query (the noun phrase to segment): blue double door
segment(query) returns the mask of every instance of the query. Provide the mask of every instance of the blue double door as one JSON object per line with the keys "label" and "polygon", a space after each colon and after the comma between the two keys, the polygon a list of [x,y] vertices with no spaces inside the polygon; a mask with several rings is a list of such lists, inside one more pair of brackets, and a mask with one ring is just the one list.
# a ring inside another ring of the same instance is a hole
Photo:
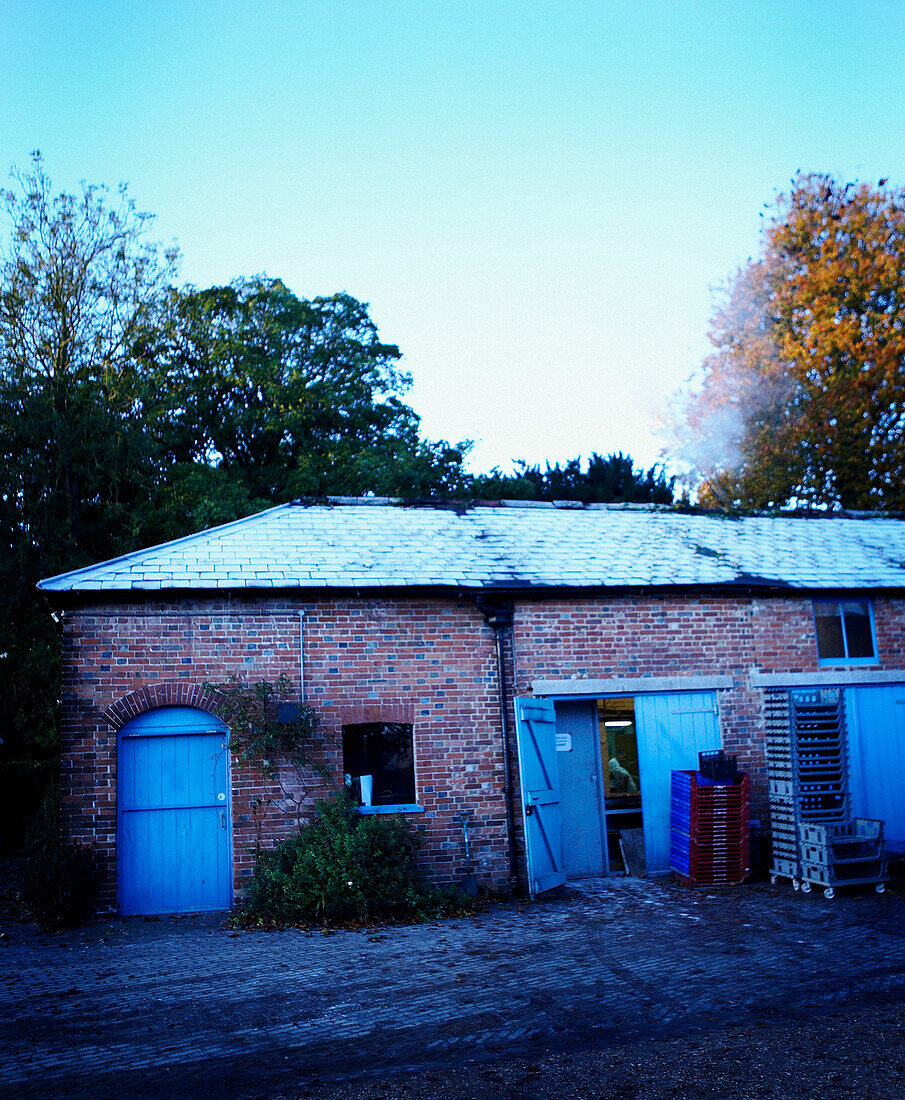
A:
{"label": "blue double door", "polygon": [[[597,700],[559,701],[540,699],[516,699],[518,745],[529,878],[532,895],[573,878],[604,874],[608,872],[606,810]],[[646,870],[650,875],[669,871],[671,788],[671,771],[698,767],[698,753],[722,747],[715,692],[635,695],[633,709],[636,732]]]}
{"label": "blue double door", "polygon": [[166,707],[144,713],[127,724],[120,732],[118,750],[118,902],[123,915],[194,912],[229,908],[232,900],[232,877],[228,729],[222,722],[202,710],[185,707]]}
{"label": "blue double door", "polygon": [[845,688],[845,696],[848,739],[849,778],[853,815],[883,820],[887,847],[898,854],[905,854],[905,683]]}

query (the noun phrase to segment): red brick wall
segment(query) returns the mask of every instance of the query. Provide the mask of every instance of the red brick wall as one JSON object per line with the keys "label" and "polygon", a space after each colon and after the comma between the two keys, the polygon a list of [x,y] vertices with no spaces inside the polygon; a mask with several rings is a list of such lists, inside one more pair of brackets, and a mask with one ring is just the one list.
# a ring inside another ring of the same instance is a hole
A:
{"label": "red brick wall", "polygon": [[[417,795],[426,813],[412,816],[428,830],[424,859],[437,881],[457,881],[465,871],[460,812],[469,811],[472,854],[480,880],[502,888],[508,873],[494,636],[471,600],[450,598],[308,598],[301,596],[237,599],[221,596],[118,606],[87,606],[67,613],[64,620],[64,831],[71,837],[95,840],[106,858],[109,872],[106,905],[115,904],[116,770],[117,728],[141,709],[172,702],[217,708],[202,686],[237,673],[248,682],[286,675],[297,690],[301,685],[299,611],[303,611],[305,690],[320,719],[315,748],[336,788],[342,783],[341,725],[360,721],[412,721],[414,729]],[[816,671],[818,666],[809,598],[684,595],[516,600],[512,644],[506,646],[506,671],[518,694],[529,694],[535,679],[637,677],[639,692],[648,676],[730,675],[733,687],[718,692],[723,740],[754,778],[755,815],[766,816],[760,691],[749,687],[750,671]],[[256,842],[270,843],[293,828],[295,813],[280,784],[296,795],[294,776],[287,772],[269,783],[234,760],[232,778],[234,857],[237,892],[252,870]],[[881,667],[905,669],[905,600],[877,599],[875,613]],[[304,785],[307,800],[325,794],[324,784],[312,774]],[[513,732],[511,761],[516,792],[518,784]]]}
{"label": "red brick wall", "polygon": [[[762,692],[749,685],[749,672],[816,672],[846,665],[822,666],[818,662],[811,598],[802,596],[748,597],[737,595],[629,595],[603,599],[527,600],[517,603],[514,634],[517,693],[530,695],[532,681],[547,679],[639,677],[638,691],[642,691],[644,676],[731,675],[734,686],[718,691],[721,730],[725,749],[738,755],[740,765],[752,775],[752,812],[767,822],[768,812],[765,759],[762,744]],[[876,667],[905,669],[905,600],[884,598],[873,600],[879,660]]]}
{"label": "red brick wall", "polygon": [[[418,800],[425,812],[411,817],[428,830],[423,858],[437,880],[459,880],[465,871],[460,812],[468,810],[472,858],[481,880],[499,886],[506,882],[505,817],[493,635],[472,603],[455,600],[229,600],[217,599],[118,608],[88,605],[64,617],[63,830],[72,839],[95,840],[107,863],[105,906],[115,905],[116,771],[117,728],[141,709],[169,703],[215,707],[211,697],[202,698],[201,685],[225,681],[232,672],[249,682],[286,675],[298,691],[301,677],[299,611],[303,611],[305,697],[320,717],[314,752],[327,767],[334,789],[342,786],[342,724],[369,720],[413,722]],[[252,870],[256,842],[270,843],[293,828],[295,808],[282,789],[297,795],[297,777],[288,770],[270,782],[233,759],[232,774],[235,886],[238,893]],[[308,800],[325,795],[325,784],[314,774],[305,779]]]}
{"label": "red brick wall", "polygon": [[738,755],[740,766],[751,773],[755,794],[755,814],[766,811],[765,761],[757,732],[762,728],[760,693],[747,686],[748,671],[757,666],[758,659],[752,625],[752,601],[742,596],[630,595],[606,599],[532,600],[517,603],[514,638],[518,693],[529,694],[534,680],[638,678],[638,693],[644,690],[644,677],[719,675],[732,675],[733,687],[717,692],[724,748]]}
{"label": "red brick wall", "polygon": [[727,672],[727,665],[746,668],[752,661],[750,601],[736,597],[680,596],[618,596],[605,599],[527,600],[517,603],[515,639],[519,689],[526,690],[534,679],[599,678],[633,676],[656,676]]}
{"label": "red brick wall", "polygon": [[[844,663],[821,665],[818,660],[811,600],[798,597],[752,599],[752,626],[755,657],[759,671],[808,672],[850,667]],[[877,664],[866,667],[905,668],[905,599],[882,597],[873,600],[878,656]]]}
{"label": "red brick wall", "polygon": [[874,601],[874,616],[880,662],[885,666],[896,668],[905,667],[905,599],[897,598],[886,598]]}

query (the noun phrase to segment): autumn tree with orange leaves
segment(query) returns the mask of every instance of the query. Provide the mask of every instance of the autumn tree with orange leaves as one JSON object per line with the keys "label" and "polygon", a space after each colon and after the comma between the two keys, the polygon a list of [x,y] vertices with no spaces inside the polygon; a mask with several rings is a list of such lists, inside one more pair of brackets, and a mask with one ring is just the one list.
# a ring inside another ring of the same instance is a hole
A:
{"label": "autumn tree with orange leaves", "polygon": [[839,183],[824,175],[797,175],[788,194],[779,195],[764,231],[761,255],[741,269],[728,284],[711,323],[710,338],[715,350],[705,361],[701,388],[681,396],[675,420],[675,454],[696,468],[701,502],[725,508],[766,508],[798,505],[859,510],[905,510],[905,190]]}

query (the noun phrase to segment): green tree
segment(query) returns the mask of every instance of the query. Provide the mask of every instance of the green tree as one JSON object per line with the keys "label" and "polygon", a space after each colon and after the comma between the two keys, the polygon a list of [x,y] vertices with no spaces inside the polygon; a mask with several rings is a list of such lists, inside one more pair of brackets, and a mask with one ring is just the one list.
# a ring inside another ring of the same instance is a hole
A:
{"label": "green tree", "polygon": [[153,311],[159,292],[171,275],[177,257],[148,241],[149,215],[138,211],[123,186],[112,198],[106,189],[83,185],[79,193],[54,196],[40,156],[35,154],[27,171],[12,173],[12,186],[0,192],[7,230],[0,242],[0,593],[5,611],[0,620],[0,832],[7,841],[21,842],[25,813],[36,808],[51,777],[58,747],[59,635],[33,585],[39,578],[120,552],[130,544],[135,516],[157,474],[155,456],[140,423],[145,389],[133,366],[131,344]]}
{"label": "green tree", "polygon": [[229,484],[235,497],[254,504],[322,494],[428,495],[453,493],[463,482],[462,464],[469,444],[431,443],[420,438],[418,415],[401,399],[411,379],[398,368],[399,348],[381,341],[366,305],[345,294],[307,300],[298,298],[279,280],[259,277],[205,290],[171,291],[162,326],[149,328],[143,349],[148,376],[154,378],[158,402],[150,419],[162,431],[161,447],[169,452],[176,480],[201,479],[215,482],[218,494]]}
{"label": "green tree", "polygon": [[60,640],[34,587],[37,579],[235,518],[303,494],[450,495],[467,483],[462,467],[467,447],[422,439],[417,415],[401,399],[410,379],[398,369],[399,349],[381,341],[364,305],[345,295],[302,301],[277,280],[248,279],[220,289],[178,291],[171,286],[178,254],[148,240],[151,217],[137,209],[124,186],[112,195],[105,188],[83,185],[79,193],[55,195],[38,154],[0,195],[9,226],[0,244],[0,589],[5,603],[0,632],[0,770],[14,760],[52,759],[57,748]]}
{"label": "green tree", "polygon": [[547,463],[544,470],[523,460],[515,461],[512,475],[505,475],[498,469],[474,478],[471,489],[472,496],[478,499],[576,500],[586,503],[672,503],[675,478],[667,477],[662,467],[655,466],[646,471],[642,468],[636,469],[630,456],[617,452],[604,457],[595,452],[591,455],[585,470],[580,457],[551,465]]}
{"label": "green tree", "polygon": [[29,170],[12,173],[13,186],[0,192],[9,231],[0,246],[0,569],[4,611],[0,624],[0,719],[5,757],[16,756],[23,745],[53,747],[56,735],[58,644],[45,609],[37,601],[33,586],[40,577],[118,552],[129,541],[134,503],[154,475],[154,459],[139,421],[145,391],[130,356],[133,341],[146,322],[176,262],[175,251],[163,252],[147,239],[150,216],[139,211],[122,186],[111,203],[107,189],[84,185],[79,193],[54,195],[40,155],[35,153]]}
{"label": "green tree", "polygon": [[780,195],[764,230],[761,254],[736,273],[723,294],[710,329],[714,352],[705,360],[701,388],[682,395],[676,419],[675,455],[691,461],[700,478],[702,500],[726,507],[766,507],[796,504],[855,509],[904,509],[905,498],[905,190],[838,183],[827,175],[798,175],[788,193]]}
{"label": "green tree", "polygon": [[0,252],[0,495],[9,508],[5,515],[13,545],[23,544],[40,558],[40,568],[68,564],[113,547],[128,528],[135,487],[147,472],[148,448],[139,423],[145,386],[134,368],[132,345],[175,267],[176,251],[163,252],[146,238],[151,216],[138,210],[122,185],[112,206],[106,189],[83,185],[81,193],[53,195],[39,154],[34,155],[30,171],[14,174],[15,187],[0,194],[12,231]]}

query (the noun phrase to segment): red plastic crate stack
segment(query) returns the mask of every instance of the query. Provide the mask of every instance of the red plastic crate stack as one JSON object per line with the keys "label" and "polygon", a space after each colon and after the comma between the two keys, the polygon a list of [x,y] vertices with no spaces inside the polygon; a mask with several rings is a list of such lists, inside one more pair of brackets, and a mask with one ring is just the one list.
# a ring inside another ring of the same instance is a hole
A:
{"label": "red plastic crate stack", "polygon": [[749,872],[750,838],[750,783],[747,775],[739,775],[734,783],[722,785],[702,784],[696,771],[674,771],[672,778],[671,840],[671,866],[678,879],[692,885],[730,885],[742,883]]}

